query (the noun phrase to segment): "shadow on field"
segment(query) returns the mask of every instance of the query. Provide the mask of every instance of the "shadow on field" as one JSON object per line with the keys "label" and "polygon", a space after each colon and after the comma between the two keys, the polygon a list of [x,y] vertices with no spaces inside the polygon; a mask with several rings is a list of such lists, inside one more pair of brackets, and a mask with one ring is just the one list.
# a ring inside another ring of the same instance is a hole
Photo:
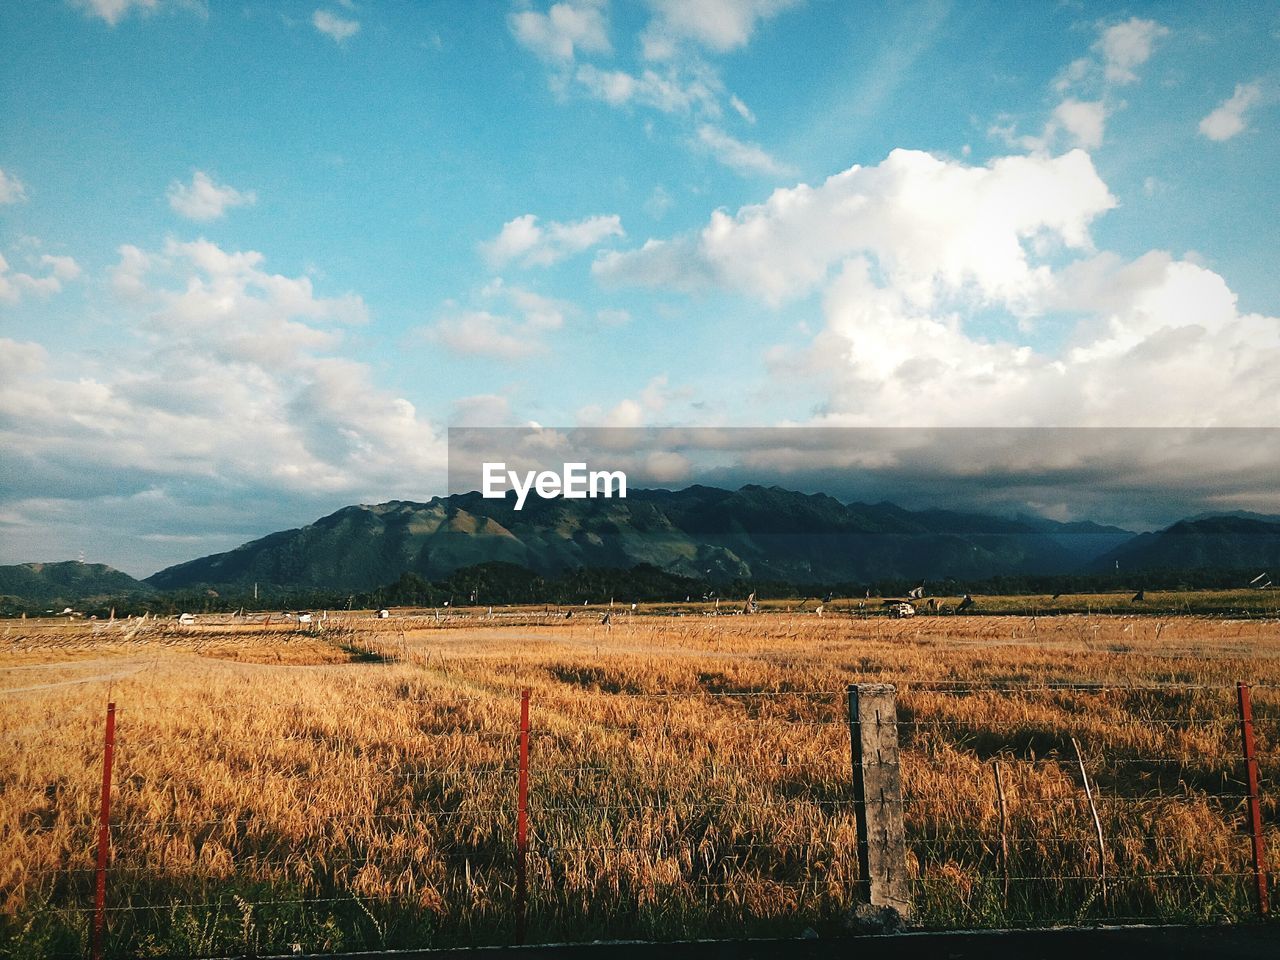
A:
{"label": "shadow on field", "polygon": [[1199,927],[1143,927],[956,932],[926,932],[827,939],[712,941],[665,943],[611,943],[414,951],[368,952],[324,956],[334,960],[483,960],[490,958],[517,960],[711,960],[831,960],[838,958],[891,958],[895,960],[1075,960],[1090,954],[1096,957],[1156,957],[1169,960],[1271,960],[1280,955],[1280,924],[1256,926]]}

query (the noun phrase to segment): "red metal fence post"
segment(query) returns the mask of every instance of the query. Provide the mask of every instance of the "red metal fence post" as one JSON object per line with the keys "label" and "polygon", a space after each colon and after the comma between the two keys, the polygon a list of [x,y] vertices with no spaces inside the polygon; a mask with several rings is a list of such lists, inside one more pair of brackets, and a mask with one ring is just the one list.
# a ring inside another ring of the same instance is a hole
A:
{"label": "red metal fence post", "polygon": [[526,866],[527,854],[527,811],[528,789],[529,725],[529,710],[530,690],[524,689],[521,695],[519,768],[518,783],[518,797],[516,883],[516,944],[523,944],[525,940],[527,904]]}
{"label": "red metal fence post", "polygon": [[105,903],[106,869],[109,856],[110,838],[110,798],[115,726],[115,702],[108,702],[105,731],[104,758],[96,874],[95,907],[92,937],[92,960],[102,960],[105,923]]}
{"label": "red metal fence post", "polygon": [[1248,792],[1247,805],[1252,844],[1252,855],[1258,911],[1264,918],[1269,912],[1268,879],[1265,863],[1265,854],[1259,794],[1259,770],[1256,754],[1250,688],[1248,684],[1237,682],[1239,712]]}

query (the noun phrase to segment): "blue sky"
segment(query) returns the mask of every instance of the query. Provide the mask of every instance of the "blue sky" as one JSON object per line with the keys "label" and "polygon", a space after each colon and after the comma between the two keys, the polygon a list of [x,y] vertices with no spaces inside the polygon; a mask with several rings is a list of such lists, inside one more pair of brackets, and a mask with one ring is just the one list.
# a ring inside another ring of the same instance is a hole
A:
{"label": "blue sky", "polygon": [[450,425],[1267,426],[1280,422],[1280,275],[1277,267],[1280,7],[1264,4],[839,3],[822,0],[569,0],[559,3],[196,2],[192,0],[53,0],[0,6],[0,563],[86,555],[140,574],[359,502],[444,493],[445,432]]}

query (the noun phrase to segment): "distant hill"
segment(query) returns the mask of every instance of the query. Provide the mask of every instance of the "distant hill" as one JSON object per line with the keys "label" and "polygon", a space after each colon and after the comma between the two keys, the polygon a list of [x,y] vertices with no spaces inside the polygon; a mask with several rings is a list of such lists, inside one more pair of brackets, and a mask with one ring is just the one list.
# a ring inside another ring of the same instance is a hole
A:
{"label": "distant hill", "polygon": [[0,595],[17,598],[28,603],[62,607],[81,605],[105,598],[154,594],[154,588],[118,570],[103,564],[64,561],[47,563],[28,563],[16,565],[0,566]]}
{"label": "distant hill", "polygon": [[1205,516],[1180,521],[1163,530],[1140,535],[1104,554],[1092,566],[1096,571],[1105,572],[1115,569],[1118,561],[1120,571],[1221,568],[1225,569],[1269,571],[1276,582],[1280,582],[1280,518],[1244,514]]}
{"label": "distant hill", "polygon": [[751,578],[806,583],[863,582],[882,578],[976,579],[1007,574],[1073,572],[1134,536],[1115,527],[1066,525],[1043,519],[1013,519],[936,510],[912,512],[891,504],[845,504],[822,494],[807,495],[774,487],[746,486],[735,492],[697,485],[679,491],[630,490],[627,499],[547,500],[532,498],[517,512],[513,500],[484,499],[476,492],[419,502],[402,501],[346,507],[303,528],[275,533],[235,549],[164,569],[146,580],[157,589],[264,586],[364,591],[392,582],[407,572],[435,581],[463,567],[495,561],[516,564],[545,576],[581,568],[629,568],[645,563],[672,574],[715,581]]}

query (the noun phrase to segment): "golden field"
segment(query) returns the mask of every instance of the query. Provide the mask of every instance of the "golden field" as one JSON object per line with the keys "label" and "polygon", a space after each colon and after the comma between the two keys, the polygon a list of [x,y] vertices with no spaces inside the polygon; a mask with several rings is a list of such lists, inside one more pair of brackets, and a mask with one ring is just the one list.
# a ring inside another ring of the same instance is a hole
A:
{"label": "golden field", "polygon": [[[459,611],[451,617],[342,614],[311,626],[207,617],[195,624],[7,621],[0,627],[0,950],[23,956],[83,955],[92,900],[105,702],[118,703],[107,955],[188,955],[512,942],[513,936],[519,691],[531,690],[529,941],[837,933],[856,898],[857,863],[845,691],[855,681],[897,684],[905,818],[917,924],[941,927],[1128,920],[1246,920],[1254,911],[1234,681],[1252,682],[1269,849],[1280,850],[1280,621],[1116,614],[879,617],[848,603],[829,604],[825,616],[783,604],[753,616],[616,614],[605,626],[598,610]],[[1091,780],[1104,841],[1102,856],[1071,739],[1077,739]],[[994,772],[999,760],[1004,797],[1004,844]]]}

